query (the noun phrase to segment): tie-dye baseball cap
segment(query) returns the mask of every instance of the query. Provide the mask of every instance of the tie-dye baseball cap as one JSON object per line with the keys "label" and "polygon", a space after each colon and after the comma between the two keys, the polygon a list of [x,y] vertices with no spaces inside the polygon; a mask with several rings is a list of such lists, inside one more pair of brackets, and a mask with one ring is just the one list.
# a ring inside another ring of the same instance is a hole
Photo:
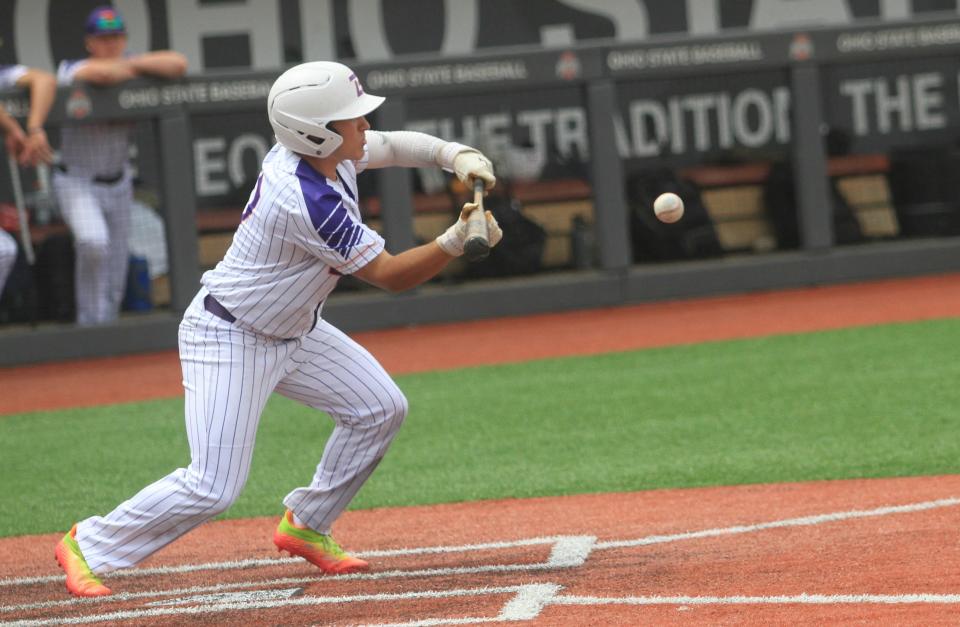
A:
{"label": "tie-dye baseball cap", "polygon": [[86,34],[91,35],[121,34],[126,32],[125,25],[122,17],[118,11],[110,6],[103,6],[95,9],[88,16],[85,27]]}

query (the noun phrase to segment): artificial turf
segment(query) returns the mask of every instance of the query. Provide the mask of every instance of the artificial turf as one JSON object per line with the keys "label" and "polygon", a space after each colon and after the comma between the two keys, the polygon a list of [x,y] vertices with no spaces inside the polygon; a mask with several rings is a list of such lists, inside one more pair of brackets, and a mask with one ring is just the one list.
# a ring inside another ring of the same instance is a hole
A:
{"label": "artificial turf", "polygon": [[[410,400],[411,413],[388,455],[353,503],[354,508],[659,488],[826,479],[955,473],[960,471],[960,366],[955,347],[960,345],[960,320],[940,320],[674,347],[401,376],[396,379]],[[65,530],[77,519],[105,512],[152,481],[189,461],[180,399],[0,417],[0,537]],[[274,395],[261,420],[252,473],[244,492],[225,517],[279,515],[286,491],[308,483],[333,423],[324,415]]]}

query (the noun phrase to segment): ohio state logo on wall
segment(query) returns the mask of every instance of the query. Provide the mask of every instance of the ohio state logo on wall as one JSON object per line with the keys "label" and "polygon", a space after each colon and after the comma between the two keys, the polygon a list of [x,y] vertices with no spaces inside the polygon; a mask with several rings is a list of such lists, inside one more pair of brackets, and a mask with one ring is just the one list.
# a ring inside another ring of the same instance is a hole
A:
{"label": "ohio state logo on wall", "polygon": [[805,33],[796,33],[793,38],[790,45],[789,52],[790,56],[793,60],[800,61],[806,60],[812,57],[814,50],[813,43],[810,37]]}
{"label": "ohio state logo on wall", "polygon": [[565,51],[559,57],[556,64],[556,75],[560,78],[566,80],[572,80],[579,77],[581,73],[581,64],[577,55],[571,51]]}
{"label": "ohio state logo on wall", "polygon": [[75,119],[81,119],[87,117],[92,112],[92,103],[89,97],[84,90],[79,88],[73,90],[68,98],[66,105],[66,112],[69,117]]}

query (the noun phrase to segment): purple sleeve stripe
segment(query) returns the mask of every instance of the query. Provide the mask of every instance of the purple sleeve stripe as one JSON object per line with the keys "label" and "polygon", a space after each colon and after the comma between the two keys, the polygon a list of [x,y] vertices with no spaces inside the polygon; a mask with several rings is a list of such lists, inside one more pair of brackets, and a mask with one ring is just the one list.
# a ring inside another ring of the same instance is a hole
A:
{"label": "purple sleeve stripe", "polygon": [[297,174],[311,223],[323,242],[338,252],[342,257],[347,258],[353,246],[353,233],[358,227],[351,218],[338,192],[334,189],[305,162],[301,161],[297,169]]}

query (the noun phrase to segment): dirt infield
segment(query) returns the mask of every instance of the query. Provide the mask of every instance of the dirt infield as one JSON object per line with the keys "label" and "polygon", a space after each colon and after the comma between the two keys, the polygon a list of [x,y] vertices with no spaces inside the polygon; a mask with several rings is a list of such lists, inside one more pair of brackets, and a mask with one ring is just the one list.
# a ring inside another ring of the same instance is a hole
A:
{"label": "dirt infield", "polygon": [[18,619],[37,626],[52,620],[130,624],[384,624],[425,625],[521,622],[538,625],[685,624],[808,624],[812,623],[955,624],[960,598],[960,552],[955,538],[960,519],[960,476],[765,485],[515,500],[347,512],[336,527],[343,543],[374,563],[371,573],[325,578],[303,561],[278,557],[270,541],[274,518],[208,523],[137,568],[106,578],[116,595],[95,601],[69,599],[52,559],[53,535],[5,540],[0,568],[9,578],[0,582],[0,621]]}
{"label": "dirt infield", "polygon": [[[960,606],[960,475],[657,491],[367,510],[346,513],[334,529],[344,545],[373,562],[370,574],[325,578],[305,562],[278,556],[270,540],[275,519],[209,522],[136,568],[106,577],[116,595],[98,601],[69,598],[52,555],[57,535],[0,539],[0,624],[220,624],[427,625],[517,622],[536,625],[629,624],[955,624]],[[689,301],[362,334],[357,336],[394,373],[732,338],[891,322],[960,316],[960,274],[936,277]],[[41,386],[0,406],[1,413],[180,395],[177,355],[164,354],[0,371],[3,385]],[[479,350],[468,364],[445,349],[468,336]],[[102,381],[123,381],[134,389],[106,389]]]}

